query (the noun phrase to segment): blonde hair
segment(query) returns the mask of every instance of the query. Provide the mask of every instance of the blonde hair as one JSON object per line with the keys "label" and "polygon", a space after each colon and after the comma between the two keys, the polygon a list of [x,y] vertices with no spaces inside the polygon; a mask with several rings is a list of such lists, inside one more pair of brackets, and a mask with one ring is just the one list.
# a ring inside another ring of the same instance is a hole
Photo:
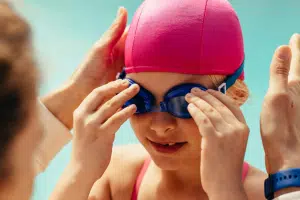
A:
{"label": "blonde hair", "polygon": [[[239,106],[243,105],[247,100],[249,96],[249,90],[247,86],[244,81],[243,81],[239,79],[234,83],[236,84],[233,85],[228,89],[226,94],[232,98]],[[209,76],[213,83],[216,87],[221,84],[224,80],[226,76],[220,75],[209,75]]]}

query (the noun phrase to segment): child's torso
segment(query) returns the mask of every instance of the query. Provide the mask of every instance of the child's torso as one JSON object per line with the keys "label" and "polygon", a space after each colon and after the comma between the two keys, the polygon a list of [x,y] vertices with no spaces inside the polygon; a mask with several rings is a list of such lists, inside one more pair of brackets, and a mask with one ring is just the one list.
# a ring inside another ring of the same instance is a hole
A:
{"label": "child's torso", "polygon": [[160,199],[169,200],[207,200],[208,198],[204,191],[200,189],[194,189],[187,185],[188,186],[183,185],[175,184],[171,186],[161,184],[160,179],[152,166],[153,164],[147,152],[141,150],[139,154],[139,149],[135,149],[135,152],[126,152],[115,160],[117,160],[111,170],[109,177],[110,192],[111,200],[156,200]]}

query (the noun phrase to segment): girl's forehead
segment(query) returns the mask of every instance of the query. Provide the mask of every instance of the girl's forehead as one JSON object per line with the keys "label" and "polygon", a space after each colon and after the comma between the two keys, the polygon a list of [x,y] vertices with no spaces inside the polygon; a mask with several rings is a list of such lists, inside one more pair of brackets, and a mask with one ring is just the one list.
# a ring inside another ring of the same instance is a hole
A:
{"label": "girl's forehead", "polygon": [[208,88],[210,88],[214,87],[214,85],[211,79],[208,75],[201,75],[181,74],[177,73],[161,72],[142,72],[138,73],[134,73],[128,74],[127,75],[126,77],[132,79],[143,87],[144,87],[149,90],[154,92],[161,93],[165,92],[174,86],[186,83],[195,83],[200,84]]}

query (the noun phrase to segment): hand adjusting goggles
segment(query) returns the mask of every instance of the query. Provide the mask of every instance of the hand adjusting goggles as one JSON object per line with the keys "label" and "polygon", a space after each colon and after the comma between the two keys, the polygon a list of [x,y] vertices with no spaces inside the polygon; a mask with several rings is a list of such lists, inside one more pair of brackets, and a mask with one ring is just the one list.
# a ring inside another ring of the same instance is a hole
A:
{"label": "hand adjusting goggles", "polygon": [[[156,101],[154,96],[151,92],[144,88],[140,86],[140,90],[137,95],[125,103],[122,108],[124,108],[133,104],[137,106],[136,114],[141,114],[151,112],[167,112],[176,117],[185,119],[192,118],[187,109],[188,104],[185,99],[186,94],[190,93],[191,89],[196,87],[206,92],[207,88],[199,84],[189,83],[185,83],[187,84],[182,84],[175,86],[168,91],[164,96],[164,100],[158,105],[156,105]],[[232,86],[241,74],[244,68],[244,61],[239,68],[231,75],[227,76],[223,83],[218,86],[217,90],[225,94],[227,89]],[[119,79],[123,79],[127,76],[124,69],[120,75],[119,74]],[[138,84],[131,79],[125,78],[129,81],[129,85]]]}

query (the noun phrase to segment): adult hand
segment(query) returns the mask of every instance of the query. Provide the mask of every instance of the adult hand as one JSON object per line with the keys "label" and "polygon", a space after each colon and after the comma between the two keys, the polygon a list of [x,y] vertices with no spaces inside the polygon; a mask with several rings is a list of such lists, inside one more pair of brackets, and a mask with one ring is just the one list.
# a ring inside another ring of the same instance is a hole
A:
{"label": "adult hand", "polygon": [[127,12],[125,8],[120,8],[117,17],[111,26],[95,44],[87,56],[84,62],[79,66],[65,85],[44,97],[42,100],[46,107],[65,125],[70,129],[72,128],[73,122],[72,114],[86,96],[94,89],[116,79],[116,75],[121,72],[124,65],[124,52],[125,42],[127,35],[126,22],[127,24]]}
{"label": "adult hand", "polygon": [[[265,159],[267,171],[270,175],[279,171],[291,168],[300,168],[300,88],[300,38],[299,34],[294,34],[291,39],[289,46],[280,46],[275,52],[270,69],[270,77],[269,88],[264,100],[261,115],[261,135],[265,152]],[[276,196],[294,190],[294,188],[289,188],[278,192],[274,195]]]}
{"label": "adult hand", "polygon": [[126,27],[127,21],[127,12],[125,8],[121,7],[118,12],[117,17],[111,26],[102,36],[95,44],[87,56],[86,60],[81,64],[71,77],[71,81],[76,85],[76,91],[80,93],[88,94],[95,88],[105,84],[116,79],[117,74],[122,71],[124,65],[124,52],[125,42],[127,35],[127,31]]}

